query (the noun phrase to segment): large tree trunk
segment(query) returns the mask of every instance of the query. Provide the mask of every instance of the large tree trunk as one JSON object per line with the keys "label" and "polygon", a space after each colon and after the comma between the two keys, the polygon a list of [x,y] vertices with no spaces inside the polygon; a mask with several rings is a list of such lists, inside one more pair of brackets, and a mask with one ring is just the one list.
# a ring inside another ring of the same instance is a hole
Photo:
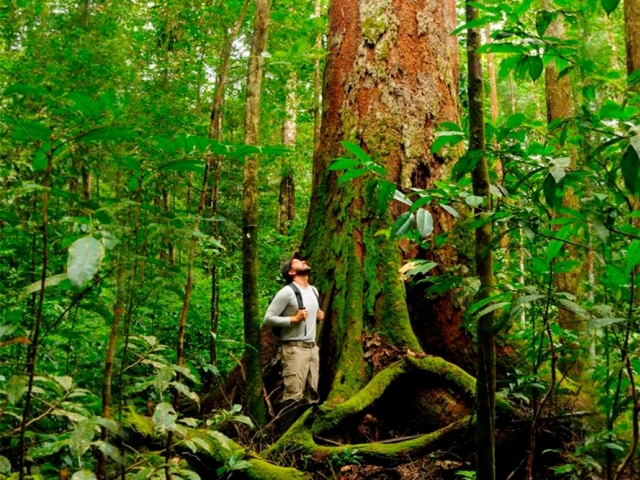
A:
{"label": "large tree trunk", "polygon": [[[258,157],[256,153],[246,157],[244,169],[243,189],[242,272],[244,320],[244,338],[246,343],[252,347],[246,350],[246,388],[248,412],[259,426],[265,425],[266,413],[263,398],[262,364],[260,350],[260,325],[258,297],[258,180]],[[246,106],[245,113],[245,144],[258,145],[261,88],[264,62],[262,55],[266,48],[270,4],[269,0],[257,0],[255,20],[248,71]]]}
{"label": "large tree trunk", "polygon": [[327,170],[334,157],[345,156],[339,142],[345,140],[356,143],[387,168],[388,179],[405,188],[431,186],[447,169],[447,158],[435,156],[429,151],[438,122],[458,120],[457,88],[458,64],[456,39],[449,35],[456,21],[455,2],[451,0],[424,5],[395,0],[360,0],[352,2],[332,2],[329,9],[328,57],[325,71],[324,102],[321,137],[314,161],[313,191],[304,248],[316,270],[315,283],[332,299],[322,339],[322,389],[333,403],[339,403],[353,395],[370,379],[370,371],[364,358],[363,336],[378,334],[391,345],[416,351],[421,348],[410,324],[403,283],[398,272],[401,258],[397,243],[375,233],[388,225],[388,216],[376,214],[375,200],[367,190],[365,181],[355,181],[345,187],[338,184],[336,173]]}

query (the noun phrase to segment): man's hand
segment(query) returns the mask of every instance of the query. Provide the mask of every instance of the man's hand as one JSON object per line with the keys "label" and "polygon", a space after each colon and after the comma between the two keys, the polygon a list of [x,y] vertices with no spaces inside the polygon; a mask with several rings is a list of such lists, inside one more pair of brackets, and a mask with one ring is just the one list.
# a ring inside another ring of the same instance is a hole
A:
{"label": "man's hand", "polygon": [[317,317],[316,317],[318,321],[320,321],[324,320],[325,315],[323,311],[320,309],[318,309],[317,313]]}
{"label": "man's hand", "polygon": [[298,311],[295,315],[290,317],[290,321],[291,325],[297,324],[305,320],[308,316],[308,312],[306,308],[298,310]]}

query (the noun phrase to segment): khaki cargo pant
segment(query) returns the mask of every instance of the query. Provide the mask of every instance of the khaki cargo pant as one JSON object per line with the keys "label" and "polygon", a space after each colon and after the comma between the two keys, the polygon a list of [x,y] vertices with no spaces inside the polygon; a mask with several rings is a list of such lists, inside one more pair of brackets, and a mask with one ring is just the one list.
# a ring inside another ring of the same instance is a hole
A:
{"label": "khaki cargo pant", "polygon": [[300,346],[303,342],[294,342],[295,345],[287,344],[283,344],[282,349],[282,357],[284,384],[284,391],[282,402],[289,401],[299,401],[303,398],[309,403],[317,403],[319,400],[318,390],[319,368],[319,349],[316,345]]}

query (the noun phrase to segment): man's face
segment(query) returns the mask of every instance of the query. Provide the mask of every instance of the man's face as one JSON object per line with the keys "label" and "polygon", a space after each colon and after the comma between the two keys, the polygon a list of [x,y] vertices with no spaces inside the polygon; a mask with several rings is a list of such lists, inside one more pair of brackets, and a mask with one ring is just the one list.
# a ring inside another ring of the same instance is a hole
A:
{"label": "man's face", "polygon": [[310,273],[311,267],[307,265],[306,260],[294,259],[291,262],[289,274],[293,276],[298,275],[305,275]]}

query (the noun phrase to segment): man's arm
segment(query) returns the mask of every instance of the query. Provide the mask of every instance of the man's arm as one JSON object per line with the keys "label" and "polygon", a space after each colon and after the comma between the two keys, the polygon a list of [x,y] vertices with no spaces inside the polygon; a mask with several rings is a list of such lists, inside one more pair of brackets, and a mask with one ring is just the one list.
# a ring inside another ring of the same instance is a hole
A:
{"label": "man's arm", "polygon": [[295,295],[290,288],[284,288],[279,291],[271,302],[264,317],[263,323],[268,326],[277,327],[287,327],[300,322],[305,319],[308,314],[306,310],[298,310],[296,314],[292,316],[281,316],[291,302],[293,296],[295,300]]}

